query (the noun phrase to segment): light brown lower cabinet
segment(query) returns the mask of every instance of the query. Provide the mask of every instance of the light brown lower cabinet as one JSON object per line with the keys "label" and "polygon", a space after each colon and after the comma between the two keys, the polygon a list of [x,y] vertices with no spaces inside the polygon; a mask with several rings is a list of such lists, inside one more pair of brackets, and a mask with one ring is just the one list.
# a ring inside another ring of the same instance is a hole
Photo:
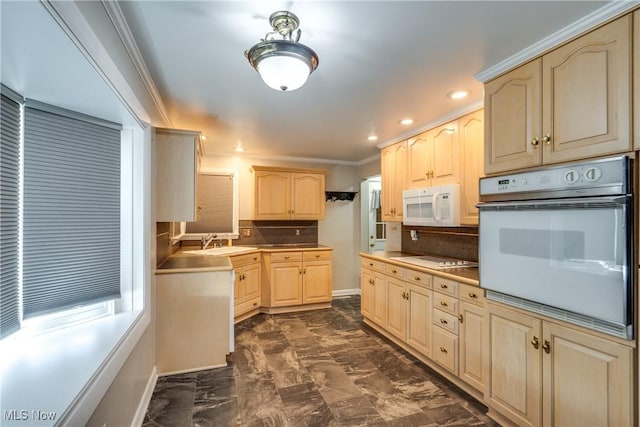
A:
{"label": "light brown lower cabinet", "polygon": [[270,308],[301,306],[315,304],[330,304],[332,297],[332,250],[321,250],[319,251],[298,251],[265,253],[263,257],[265,268],[263,272],[262,303],[263,307]]}
{"label": "light brown lower cabinet", "polygon": [[423,360],[431,362],[445,372],[460,386],[464,380],[464,386],[469,391],[475,390],[476,397],[481,397],[484,387],[484,358],[485,354],[483,292],[480,288],[430,274],[426,272],[362,256],[361,261],[361,310],[366,322]]}
{"label": "light brown lower cabinet", "polygon": [[633,410],[633,349],[616,341],[572,327],[539,318],[529,313],[488,301],[486,331],[488,338],[488,357],[491,362],[487,364],[485,402],[490,408],[489,414],[500,422],[511,423],[521,426],[599,426],[621,427],[635,425]]}
{"label": "light brown lower cabinet", "polygon": [[236,323],[259,312],[261,300],[261,256],[258,252],[253,254],[239,255],[229,257],[234,269],[235,276],[234,283],[234,322]]}

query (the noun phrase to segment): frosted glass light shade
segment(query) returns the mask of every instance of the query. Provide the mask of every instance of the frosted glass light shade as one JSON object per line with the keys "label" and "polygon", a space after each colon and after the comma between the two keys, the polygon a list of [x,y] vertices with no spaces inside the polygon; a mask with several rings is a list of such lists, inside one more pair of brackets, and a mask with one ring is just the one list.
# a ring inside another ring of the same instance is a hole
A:
{"label": "frosted glass light shade", "polygon": [[260,75],[264,82],[273,89],[281,91],[291,91],[300,88],[306,81],[308,77],[318,66],[318,57],[312,49],[300,43],[284,40],[267,40],[253,46],[250,50],[245,52],[245,56]]}
{"label": "frosted glass light shade", "polygon": [[311,71],[309,66],[303,61],[295,57],[287,56],[271,56],[261,60],[257,65],[257,70],[265,83],[270,87],[277,90],[288,91],[292,91],[301,87],[306,81]]}

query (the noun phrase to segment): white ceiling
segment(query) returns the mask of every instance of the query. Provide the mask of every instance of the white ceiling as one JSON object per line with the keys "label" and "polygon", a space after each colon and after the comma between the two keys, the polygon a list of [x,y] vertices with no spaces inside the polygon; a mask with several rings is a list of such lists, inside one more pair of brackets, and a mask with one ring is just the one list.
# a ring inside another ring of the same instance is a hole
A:
{"label": "white ceiling", "polygon": [[[377,145],[399,140],[482,102],[482,85],[474,76],[610,3],[599,1],[302,1],[284,2],[253,1],[124,1],[118,2],[164,103],[173,127],[201,130],[207,135],[205,153],[229,155],[239,141],[245,147],[247,156],[293,157],[359,163],[378,154]],[[69,73],[68,61],[77,70],[86,66],[70,41],[56,27],[37,2],[2,2],[2,82],[27,96],[92,114],[79,106],[82,95],[88,108],[99,109],[104,93],[90,94],[77,90],[80,72]],[[302,42],[316,51],[321,61],[318,68],[300,90],[282,93],[266,87],[243,54],[270,30],[268,15],[278,10],[292,10],[301,20]],[[460,87],[471,91],[464,101],[451,101],[445,94]],[[50,41],[66,48],[62,55],[51,58],[52,49],[45,46]],[[416,121],[411,127],[402,127],[397,121],[408,116]],[[371,132],[380,136],[377,142],[366,141]],[[107,118],[115,120],[123,112],[111,111]],[[55,85],[42,86],[42,75]]]}

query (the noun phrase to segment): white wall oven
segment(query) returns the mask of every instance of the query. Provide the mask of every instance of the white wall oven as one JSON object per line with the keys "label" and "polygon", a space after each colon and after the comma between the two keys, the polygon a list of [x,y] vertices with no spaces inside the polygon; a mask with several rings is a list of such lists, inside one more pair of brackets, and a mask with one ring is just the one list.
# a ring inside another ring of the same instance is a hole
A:
{"label": "white wall oven", "polygon": [[632,160],[624,156],[594,161],[577,163],[502,176],[482,178],[480,182],[479,262],[481,287],[488,289],[486,297],[628,339],[633,339],[634,295]]}

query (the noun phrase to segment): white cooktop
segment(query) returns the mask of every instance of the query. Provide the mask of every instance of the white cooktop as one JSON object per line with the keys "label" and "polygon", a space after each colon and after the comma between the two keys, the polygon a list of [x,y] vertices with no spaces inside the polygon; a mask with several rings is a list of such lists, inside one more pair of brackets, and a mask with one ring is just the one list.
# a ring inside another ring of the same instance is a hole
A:
{"label": "white cooktop", "polygon": [[446,257],[430,255],[423,256],[393,257],[389,257],[391,259],[407,263],[436,270],[456,268],[477,267],[478,263],[470,261]]}

